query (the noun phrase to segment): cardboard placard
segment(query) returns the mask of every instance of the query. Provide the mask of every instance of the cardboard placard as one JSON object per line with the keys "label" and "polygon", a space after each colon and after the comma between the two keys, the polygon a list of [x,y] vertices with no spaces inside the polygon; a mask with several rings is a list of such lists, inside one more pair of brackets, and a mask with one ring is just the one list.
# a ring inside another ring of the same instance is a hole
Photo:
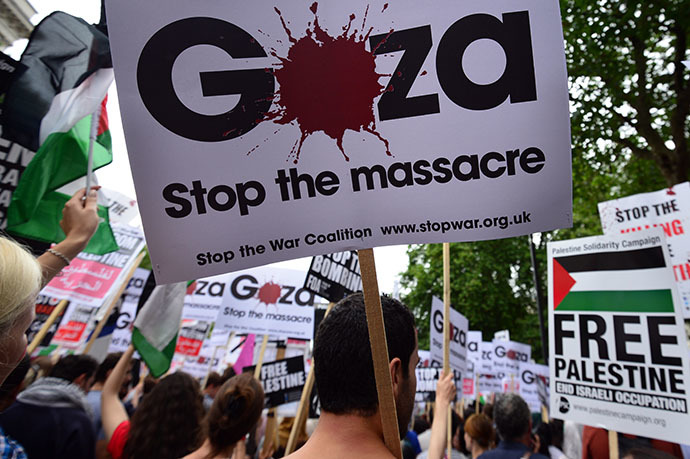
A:
{"label": "cardboard placard", "polygon": [[[459,312],[451,308],[450,311],[450,326],[451,326],[449,355],[450,359],[450,368],[460,373],[464,372],[466,368],[467,344],[468,320]],[[436,297],[432,297],[430,332],[430,348],[432,363],[435,362],[440,365],[443,363],[443,332],[444,306],[442,301]]]}
{"label": "cardboard placard", "polygon": [[687,441],[687,426],[690,422],[688,408],[690,385],[690,368],[683,320],[667,244],[662,229],[611,236],[601,236],[549,243],[547,247],[548,257],[551,404],[550,416],[589,425],[596,425],[612,431],[682,443]]}
{"label": "cardboard placard", "polygon": [[493,353],[492,358],[493,368],[493,372],[499,380],[511,375],[518,376],[520,365],[529,362],[531,358],[531,346],[529,345],[513,341],[499,340],[495,339],[492,341],[493,347]]}
{"label": "cardboard placard", "polygon": [[500,0],[487,4],[446,0],[431,4],[411,0],[335,2],[292,1],[256,0],[250,8],[233,8],[225,0],[185,1],[157,0],[135,3],[110,0],[106,2],[111,47],[125,133],[142,218],[157,279],[164,283],[208,276],[294,258],[384,245],[497,239],[572,225],[570,130],[567,79],[559,4],[556,0]]}
{"label": "cardboard placard", "polygon": [[362,282],[358,259],[356,250],[355,251],[340,252],[324,255],[318,255],[313,258],[304,283],[304,288],[334,303],[339,301],[346,296],[362,289]]}

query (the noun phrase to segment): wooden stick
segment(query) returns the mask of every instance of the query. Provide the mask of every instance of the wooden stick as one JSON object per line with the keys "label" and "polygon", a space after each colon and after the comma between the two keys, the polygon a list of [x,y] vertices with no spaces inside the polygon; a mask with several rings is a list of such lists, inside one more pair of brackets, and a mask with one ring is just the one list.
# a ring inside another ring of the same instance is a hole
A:
{"label": "wooden stick", "polygon": [[43,339],[47,333],[49,329],[53,324],[56,320],[59,315],[63,312],[68,303],[68,300],[61,300],[58,304],[53,310],[48,318],[27,348],[27,354],[30,356]]}
{"label": "wooden stick", "polygon": [[260,349],[260,351],[257,362],[255,367],[254,376],[257,380],[260,380],[260,374],[266,348],[268,341],[268,335],[264,335]]}
{"label": "wooden stick", "polygon": [[389,367],[389,358],[381,303],[377,280],[373,249],[364,249],[358,251],[363,286],[363,290],[369,335],[380,413],[385,445],[395,458],[402,459],[402,454],[399,433],[396,407],[392,387],[392,382]]}
{"label": "wooden stick", "polygon": [[145,251],[142,250],[138,255],[130,269],[126,275],[120,287],[110,301],[110,302],[103,317],[99,321],[84,349],[83,354],[88,354],[95,341],[106,323],[114,307],[122,295],[134,273],[139,266],[145,255]]}
{"label": "wooden stick", "polygon": [[[274,407],[269,409],[268,414],[265,431],[264,442],[262,451],[266,457],[273,447],[277,450],[278,444],[277,436],[278,432],[277,419],[277,408]],[[278,345],[277,351],[276,360],[281,360],[285,357],[286,345],[284,346]]]}
{"label": "wooden stick", "polygon": [[[443,355],[443,371],[446,375],[450,370],[450,354],[449,352],[451,331],[450,318],[451,288],[450,283],[450,243],[443,243],[443,290],[444,312],[444,332]],[[450,458],[452,445],[451,425],[452,417],[451,410],[452,400],[448,407],[447,416],[447,442],[446,446],[447,452],[447,457]]]}
{"label": "wooden stick", "polygon": [[541,412],[542,422],[546,424],[550,423],[549,422],[549,419],[547,407],[546,406],[542,404],[541,407]]}
{"label": "wooden stick", "polygon": [[480,373],[476,374],[476,383],[475,381],[476,386],[475,393],[475,414],[479,414],[480,404],[480,394],[479,390],[480,384]]}
{"label": "wooden stick", "polygon": [[[301,396],[300,401],[294,422],[286,445],[285,456],[291,454],[295,449],[298,435],[302,425],[306,421],[308,413],[310,396],[315,381],[314,366],[314,361],[312,357],[312,362],[308,376]],[[324,318],[327,316],[333,307],[335,303],[330,303],[325,313]]]}
{"label": "wooden stick", "polygon": [[619,459],[619,454],[618,435],[616,431],[610,430],[608,431],[609,447],[609,459]]}

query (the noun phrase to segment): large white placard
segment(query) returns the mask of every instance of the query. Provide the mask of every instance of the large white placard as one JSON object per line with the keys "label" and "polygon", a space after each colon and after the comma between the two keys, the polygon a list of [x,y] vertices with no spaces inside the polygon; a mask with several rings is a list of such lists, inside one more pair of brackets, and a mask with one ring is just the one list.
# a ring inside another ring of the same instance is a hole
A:
{"label": "large white placard", "polygon": [[301,271],[268,267],[260,267],[227,275],[227,282],[222,305],[215,324],[216,330],[233,331],[240,333],[253,333],[259,335],[274,335],[309,340],[313,339],[314,305],[315,295],[302,287],[306,273]]}
{"label": "large white placard", "polygon": [[299,257],[383,245],[497,239],[572,225],[570,133],[567,80],[559,5],[557,0],[436,1],[402,0],[332,2],[257,0],[248,5],[238,0],[110,0],[106,2],[110,39],[124,128],[140,209],[157,278],[161,283],[193,279]]}
{"label": "large white placard", "polygon": [[684,326],[667,246],[661,228],[631,234],[593,237],[549,243],[547,247],[548,256],[551,405],[550,416],[620,432],[681,443],[687,442],[688,410],[690,373]]}
{"label": "large white placard", "polygon": [[121,303],[118,310],[118,317],[116,323],[116,327],[113,332],[108,351],[109,353],[116,352],[124,352],[130,344],[133,325],[137,310],[137,306],[145,284],[150,274],[149,269],[137,268],[133,276],[130,280],[124,292]]}
{"label": "large white placard", "polygon": [[[451,330],[449,354],[450,360],[449,364],[452,369],[462,374],[466,371],[468,321],[467,318],[451,307],[450,310],[450,320]],[[444,305],[442,301],[436,297],[432,297],[430,332],[430,349],[432,365],[436,362],[439,366],[443,364],[443,343]]]}
{"label": "large white placard", "polygon": [[684,182],[673,187],[653,192],[639,194],[604,202],[598,204],[603,233],[607,235],[626,234],[634,233],[651,228],[660,228],[664,231],[669,248],[673,272],[678,285],[683,315],[686,319],[690,319],[690,235],[686,233],[685,228],[690,228],[690,183]]}
{"label": "large white placard", "polygon": [[528,404],[532,412],[541,412],[541,403],[539,395],[538,382],[540,377],[548,388],[549,374],[549,367],[545,365],[530,363],[521,363],[519,369],[520,373],[519,378],[519,394]]}

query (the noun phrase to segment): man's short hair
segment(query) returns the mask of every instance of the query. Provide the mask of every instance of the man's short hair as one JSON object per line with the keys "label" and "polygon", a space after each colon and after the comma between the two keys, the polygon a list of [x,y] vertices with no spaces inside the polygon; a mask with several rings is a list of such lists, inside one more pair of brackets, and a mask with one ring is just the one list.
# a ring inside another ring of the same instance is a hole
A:
{"label": "man's short hair", "polygon": [[214,371],[213,371],[209,373],[206,384],[205,389],[211,387],[219,387],[225,382],[220,374]]}
{"label": "man's short hair", "polygon": [[107,378],[109,370],[110,371],[114,368],[119,360],[123,354],[122,352],[108,354],[98,367],[98,368],[95,374],[95,378],[94,382],[99,383],[104,383]]}
{"label": "man's short hair", "polygon": [[[342,299],[321,323],[318,329],[314,346],[315,378],[322,409],[327,412],[335,414],[355,414],[361,416],[371,416],[376,412],[378,405],[377,393],[363,295],[359,292]],[[398,301],[389,297],[381,296],[389,359],[399,358],[402,364],[403,375],[408,376],[410,358],[415,346],[415,334],[414,317],[408,308]]]}
{"label": "man's short hair", "polygon": [[72,382],[80,376],[80,375],[85,374],[87,379],[94,375],[98,367],[98,362],[92,357],[88,355],[67,355],[69,356],[62,357],[54,366],[49,374],[49,376],[66,380]]}
{"label": "man's short hair", "polygon": [[531,416],[529,408],[525,401],[519,395],[511,393],[507,393],[499,396],[495,403],[493,412],[494,416],[494,422],[499,435],[503,441],[514,441],[519,439],[529,431],[530,427]]}

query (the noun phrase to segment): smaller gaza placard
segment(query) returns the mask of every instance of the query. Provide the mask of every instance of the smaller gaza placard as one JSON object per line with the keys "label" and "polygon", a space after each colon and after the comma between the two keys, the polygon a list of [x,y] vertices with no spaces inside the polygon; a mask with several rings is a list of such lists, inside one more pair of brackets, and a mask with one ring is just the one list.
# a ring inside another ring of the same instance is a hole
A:
{"label": "smaller gaza placard", "polygon": [[548,243],[549,317],[550,365],[550,416],[624,433],[681,443],[687,442],[687,427],[690,423],[688,410],[690,378],[685,330],[664,232],[658,228],[647,231]]}
{"label": "smaller gaza placard", "polygon": [[[461,374],[466,371],[467,361],[467,347],[468,319],[459,312],[450,307],[450,326],[451,330],[449,354],[450,360],[449,364],[451,368]],[[432,365],[443,365],[443,344],[444,304],[438,297],[432,297],[432,301],[430,331],[430,349]]]}
{"label": "smaller gaza placard", "polygon": [[[265,398],[265,408],[272,408],[281,405],[300,400],[306,379],[304,361],[304,357],[301,355],[290,358],[263,363],[260,373],[259,379],[264,390]],[[255,372],[255,366],[245,367],[244,372]]]}

